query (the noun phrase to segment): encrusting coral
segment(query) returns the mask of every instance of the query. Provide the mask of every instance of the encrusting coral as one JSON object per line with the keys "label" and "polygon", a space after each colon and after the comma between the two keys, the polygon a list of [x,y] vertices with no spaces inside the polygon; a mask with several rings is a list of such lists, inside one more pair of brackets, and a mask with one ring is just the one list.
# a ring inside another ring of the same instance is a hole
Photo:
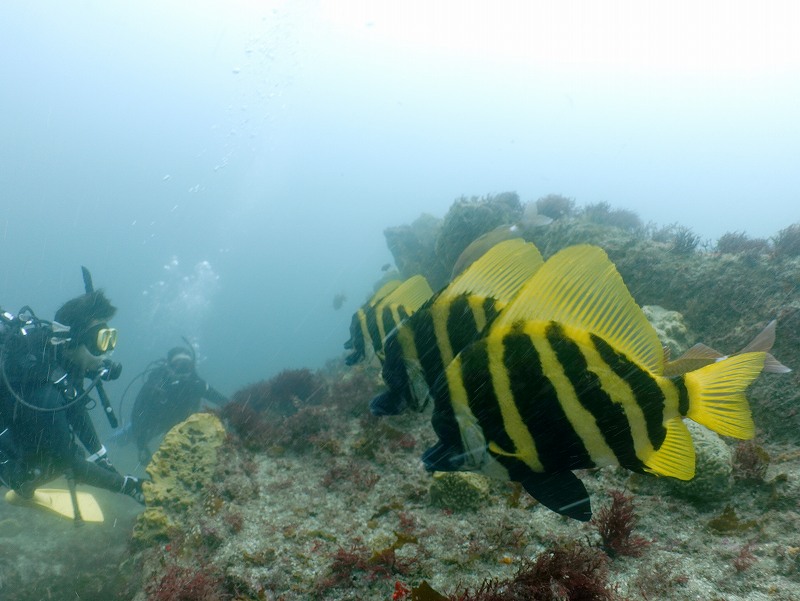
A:
{"label": "encrusting coral", "polygon": [[184,526],[183,517],[190,508],[205,499],[205,489],[212,484],[217,464],[217,452],[224,442],[227,434],[220,420],[212,413],[200,413],[192,415],[169,431],[146,469],[151,480],[145,482],[143,488],[147,507],[139,517],[134,528],[133,537],[137,543],[148,545],[155,541],[166,541]]}

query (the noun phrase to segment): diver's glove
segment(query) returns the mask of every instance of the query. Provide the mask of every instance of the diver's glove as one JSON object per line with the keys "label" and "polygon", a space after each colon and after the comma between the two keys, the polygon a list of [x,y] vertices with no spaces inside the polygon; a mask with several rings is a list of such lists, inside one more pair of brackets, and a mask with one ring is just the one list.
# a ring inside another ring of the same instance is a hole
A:
{"label": "diver's glove", "polygon": [[117,472],[109,458],[107,452],[107,450],[104,445],[101,445],[101,448],[94,454],[87,457],[87,461],[92,462],[101,467],[109,471]]}
{"label": "diver's glove", "polygon": [[127,474],[124,478],[124,482],[120,492],[129,496],[142,505],[146,504],[142,488],[142,482],[137,478]]}

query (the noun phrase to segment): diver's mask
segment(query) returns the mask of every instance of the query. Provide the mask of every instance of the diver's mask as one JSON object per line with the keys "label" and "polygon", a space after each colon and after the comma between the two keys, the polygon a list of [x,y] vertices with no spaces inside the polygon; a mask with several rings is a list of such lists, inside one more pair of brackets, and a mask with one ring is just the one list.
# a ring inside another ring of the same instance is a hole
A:
{"label": "diver's mask", "polygon": [[108,327],[105,321],[91,326],[81,337],[80,341],[92,355],[99,356],[115,348],[117,341],[117,329]]}
{"label": "diver's mask", "polygon": [[178,354],[169,361],[169,367],[172,372],[177,378],[182,379],[191,375],[194,370],[194,363],[188,354]]}

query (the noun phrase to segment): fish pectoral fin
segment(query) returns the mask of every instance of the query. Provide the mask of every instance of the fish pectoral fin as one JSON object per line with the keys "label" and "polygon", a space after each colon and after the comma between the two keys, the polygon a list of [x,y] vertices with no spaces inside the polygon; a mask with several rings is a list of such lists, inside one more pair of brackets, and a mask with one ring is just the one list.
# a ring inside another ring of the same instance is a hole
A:
{"label": "fish pectoral fin", "polygon": [[695,452],[691,436],[682,418],[678,416],[668,421],[665,425],[667,432],[665,439],[660,448],[644,461],[646,471],[655,475],[672,477],[682,480],[691,480],[695,474]]}
{"label": "fish pectoral fin", "polygon": [[519,455],[515,452],[507,451],[499,446],[496,442],[493,441],[488,444],[488,449],[491,454],[499,456],[510,457],[520,459]]}
{"label": "fish pectoral fin", "polygon": [[587,521],[591,519],[592,513],[589,495],[582,481],[571,471],[551,473],[538,473],[530,470],[520,482],[527,492],[547,508],[555,512],[580,521]]}

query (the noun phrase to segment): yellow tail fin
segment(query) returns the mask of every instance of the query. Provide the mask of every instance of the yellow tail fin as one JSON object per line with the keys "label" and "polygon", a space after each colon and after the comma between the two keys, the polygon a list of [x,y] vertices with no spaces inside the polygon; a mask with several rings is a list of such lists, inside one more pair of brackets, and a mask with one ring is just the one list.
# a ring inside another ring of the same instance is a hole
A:
{"label": "yellow tail fin", "polygon": [[720,434],[742,439],[749,439],[754,437],[754,426],[748,402],[745,396],[745,390],[762,371],[765,359],[765,352],[753,352],[734,356],[688,373],[684,377],[689,399],[689,406],[687,417]]}

